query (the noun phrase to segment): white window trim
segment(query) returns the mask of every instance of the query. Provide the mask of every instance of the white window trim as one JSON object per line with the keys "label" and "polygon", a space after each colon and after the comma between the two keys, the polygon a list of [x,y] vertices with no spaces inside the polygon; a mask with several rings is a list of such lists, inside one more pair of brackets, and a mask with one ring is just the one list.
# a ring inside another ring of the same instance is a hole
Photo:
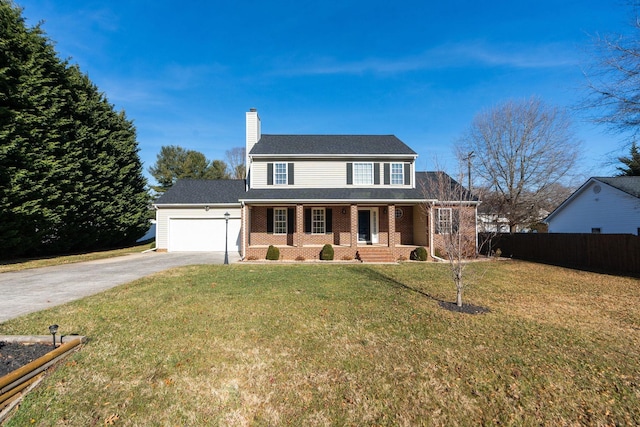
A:
{"label": "white window trim", "polygon": [[[288,181],[288,164],[285,162],[276,162],[278,163],[274,163],[273,170],[273,181],[274,185],[287,185]],[[282,166],[283,165],[284,167],[284,173],[278,173],[278,166]],[[278,182],[278,177],[284,177],[284,182]]]}
{"label": "white window trim", "polygon": [[[274,220],[273,229],[273,235],[286,235],[288,231],[287,228],[287,208],[273,208],[273,222]],[[279,213],[282,213],[284,220],[278,221]],[[279,227],[283,225],[283,230]]]}
{"label": "white window trim", "polygon": [[[374,162],[353,162],[353,175],[352,177],[353,185],[374,185]],[[359,178],[366,176],[363,174],[357,174],[356,170],[359,166],[363,166],[365,165],[370,167],[370,173],[367,180],[369,182],[359,182]]]}
{"label": "white window trim", "polygon": [[[437,234],[452,234],[453,219],[453,215],[452,208],[437,208]],[[443,214],[448,211],[446,218]]]}
{"label": "white window trim", "polygon": [[[393,185],[404,185],[404,164],[402,163],[391,163],[390,170],[390,184]],[[394,165],[395,167],[399,166],[400,168],[400,172],[394,174]],[[394,176],[395,175],[396,179],[399,175],[399,182],[394,182]]]}
{"label": "white window trim", "polygon": [[[326,213],[325,208],[312,208],[311,213],[311,235],[322,235],[326,234]],[[316,221],[316,212],[321,212],[321,220]],[[321,231],[317,230],[321,229]]]}

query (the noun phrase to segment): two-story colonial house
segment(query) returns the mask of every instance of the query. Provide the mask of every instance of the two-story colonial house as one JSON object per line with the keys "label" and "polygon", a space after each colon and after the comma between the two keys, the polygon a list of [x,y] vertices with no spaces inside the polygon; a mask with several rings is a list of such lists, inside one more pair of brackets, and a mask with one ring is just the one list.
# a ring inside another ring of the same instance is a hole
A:
{"label": "two-story colonial house", "polygon": [[[417,153],[393,135],[274,135],[261,133],[261,123],[257,110],[251,109],[246,115],[246,180],[181,180],[157,200],[157,249],[170,251],[195,250],[236,250],[246,259],[264,259],[269,245],[277,246],[283,259],[318,259],[323,245],[332,244],[336,259],[353,259],[394,261],[400,258],[408,258],[416,247],[425,246],[434,256],[443,235],[462,229],[476,240],[475,220],[478,201],[464,192],[451,192],[447,194],[464,194],[464,199],[443,200],[436,184],[446,182],[446,188],[461,188],[459,184],[442,172],[415,172]],[[457,215],[459,208],[473,214],[466,224],[457,224],[458,219],[470,217]]]}

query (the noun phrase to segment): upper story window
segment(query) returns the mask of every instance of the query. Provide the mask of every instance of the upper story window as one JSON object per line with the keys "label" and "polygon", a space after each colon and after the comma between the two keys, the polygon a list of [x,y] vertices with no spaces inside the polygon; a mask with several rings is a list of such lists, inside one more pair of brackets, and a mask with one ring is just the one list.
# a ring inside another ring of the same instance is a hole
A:
{"label": "upper story window", "polygon": [[373,185],[374,181],[373,172],[373,163],[353,163],[353,185]]}
{"label": "upper story window", "polygon": [[391,184],[394,185],[403,185],[404,183],[404,164],[400,163],[392,163],[391,166]]}
{"label": "upper story window", "polygon": [[287,163],[274,163],[274,184],[277,185],[285,185],[288,183],[287,176]]}

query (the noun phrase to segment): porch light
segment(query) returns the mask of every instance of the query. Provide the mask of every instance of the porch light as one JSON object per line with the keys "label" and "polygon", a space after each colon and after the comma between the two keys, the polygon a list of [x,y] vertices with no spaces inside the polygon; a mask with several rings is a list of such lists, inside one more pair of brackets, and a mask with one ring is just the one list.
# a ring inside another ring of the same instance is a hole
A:
{"label": "porch light", "polygon": [[228,255],[228,223],[230,216],[229,212],[225,212],[224,216],[225,218],[225,250],[224,263],[225,265],[229,264]]}
{"label": "porch light", "polygon": [[344,216],[346,213],[346,208],[342,208],[341,214],[342,213]]}
{"label": "porch light", "polygon": [[54,324],[49,326],[49,331],[52,335],[53,339],[53,345],[55,348],[56,343],[56,339],[55,336],[57,332],[59,327],[57,324]]}

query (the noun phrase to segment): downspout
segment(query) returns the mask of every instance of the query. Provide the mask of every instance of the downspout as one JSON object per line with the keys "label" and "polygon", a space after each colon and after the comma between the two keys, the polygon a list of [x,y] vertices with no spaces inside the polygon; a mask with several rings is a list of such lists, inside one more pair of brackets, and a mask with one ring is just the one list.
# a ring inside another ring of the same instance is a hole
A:
{"label": "downspout", "polygon": [[157,205],[153,205],[155,212],[155,222],[156,226],[154,243],[154,247],[149,249],[142,252],[144,254],[149,252],[153,252],[157,251],[158,241],[158,231],[159,227],[157,226],[158,222],[158,209]]}
{"label": "downspout", "polygon": [[446,260],[436,256],[434,253],[433,237],[434,233],[433,209],[433,204],[432,203],[429,207],[429,232],[430,240],[429,244],[430,248],[430,254],[432,258],[439,262],[446,262]]}
{"label": "downspout", "polygon": [[475,250],[476,258],[479,254],[478,241],[478,226],[477,217],[478,203],[476,203],[475,206],[475,215],[474,219],[475,223]]}
{"label": "downspout", "polygon": [[245,260],[246,255],[247,245],[247,233],[246,226],[247,218],[246,220],[247,215],[246,210],[247,210],[244,201],[242,201],[241,204],[241,210],[242,226],[241,224],[242,232],[242,248],[241,261]]}

